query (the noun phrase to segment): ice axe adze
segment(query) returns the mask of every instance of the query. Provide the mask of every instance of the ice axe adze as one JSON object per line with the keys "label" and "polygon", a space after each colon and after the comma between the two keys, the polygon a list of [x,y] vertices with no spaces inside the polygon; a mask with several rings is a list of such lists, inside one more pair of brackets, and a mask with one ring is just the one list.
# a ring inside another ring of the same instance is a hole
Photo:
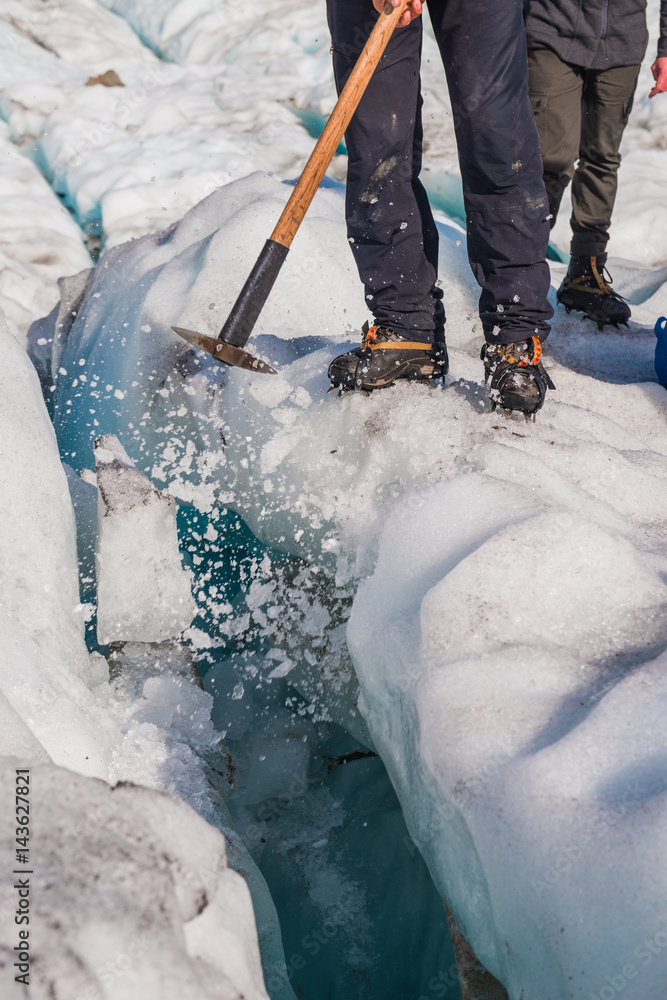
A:
{"label": "ice axe adze", "polygon": [[246,344],[286,257],[292,242],[373,73],[396,26],[410,0],[402,0],[396,8],[387,3],[372,32],[285,207],[271,236],[266,242],[217,339],[179,327],[173,327],[174,331],[194,346],[205,350],[218,361],[260,373],[276,373],[272,367],[244,350]]}

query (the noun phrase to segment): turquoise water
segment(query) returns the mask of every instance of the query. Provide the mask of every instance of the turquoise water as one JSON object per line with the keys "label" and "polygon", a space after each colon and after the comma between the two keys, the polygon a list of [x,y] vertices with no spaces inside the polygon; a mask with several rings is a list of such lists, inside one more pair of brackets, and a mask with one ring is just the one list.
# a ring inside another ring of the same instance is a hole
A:
{"label": "turquoise water", "polygon": [[[422,859],[409,836],[399,804],[382,761],[335,724],[319,717],[307,700],[289,682],[289,677],[270,679],[262,664],[280,639],[251,617],[237,634],[223,635],[229,617],[215,612],[220,605],[231,604],[233,620],[244,620],[245,598],[253,581],[297,580],[304,564],[265,547],[254,537],[242,519],[228,509],[204,515],[192,508],[181,507],[178,518],[181,546],[195,574],[199,613],[194,625],[222,645],[198,651],[197,657],[204,686],[214,697],[213,720],[225,734],[237,781],[228,803],[233,822],[267,882],[280,918],[288,972],[296,996],[316,1000],[431,1000],[445,996],[458,1000],[455,962],[441,902]],[[293,770],[274,759],[257,757],[257,747],[275,740],[275,758],[296,736],[308,746],[307,759]],[[268,777],[271,793],[253,794],[253,784],[263,786]]]}

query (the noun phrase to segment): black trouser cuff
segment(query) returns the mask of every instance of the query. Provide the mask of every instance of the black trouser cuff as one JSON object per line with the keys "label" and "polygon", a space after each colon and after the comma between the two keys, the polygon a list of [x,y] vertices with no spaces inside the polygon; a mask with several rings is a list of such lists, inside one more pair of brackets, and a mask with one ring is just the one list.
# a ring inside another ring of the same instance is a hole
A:
{"label": "black trouser cuff", "polygon": [[606,253],[607,242],[593,242],[583,243],[579,241],[572,240],[570,253],[572,257],[583,257],[589,259],[592,257],[598,257]]}

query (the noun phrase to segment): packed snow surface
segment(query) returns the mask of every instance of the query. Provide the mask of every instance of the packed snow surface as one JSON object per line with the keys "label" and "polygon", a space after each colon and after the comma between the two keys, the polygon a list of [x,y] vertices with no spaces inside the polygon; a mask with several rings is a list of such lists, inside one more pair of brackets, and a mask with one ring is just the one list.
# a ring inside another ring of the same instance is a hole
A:
{"label": "packed snow surface", "polygon": [[[162,236],[148,236],[107,254],[67,335],[54,341],[55,417],[61,449],[71,464],[86,465],[99,430],[117,435],[134,461],[176,497],[209,512],[222,504],[239,512],[263,542],[310,563],[335,587],[355,595],[347,638],[361,689],[360,707],[401,798],[412,836],[426,855],[433,877],[479,956],[515,997],[587,998],[611,976],[627,975],[627,996],[653,998],[663,989],[667,950],[643,962],[642,942],[664,933],[666,888],[660,864],[665,829],[663,687],[667,592],[667,392],[654,381],[652,316],[665,291],[660,272],[616,262],[620,280],[659,284],[626,332],[598,334],[573,317],[557,316],[546,363],[557,386],[534,425],[492,413],[480,380],[479,339],[474,316],[476,294],[456,225],[441,226],[441,264],[447,304],[451,367],[447,388],[402,384],[380,394],[327,395],[326,369],[350,325],[358,329],[364,302],[347,265],[341,194],[336,188],[319,193],[251,344],[280,371],[268,377],[222,367],[176,338],[171,323],[215,333],[274,219],[290,190],[276,180],[259,174],[222,188]],[[278,641],[291,596],[259,577],[246,594],[247,615]],[[333,668],[322,673],[323,698],[357,700],[354,683],[341,694]],[[308,672],[308,628],[289,656]],[[321,636],[334,627],[325,597],[317,630]],[[215,637],[194,630],[191,641],[204,647]]]}
{"label": "packed snow surface", "polygon": [[[167,226],[218,186],[255,168],[274,169],[293,175],[304,164],[313,144],[295,112],[276,99],[289,91],[285,84],[276,92],[266,73],[252,89],[248,85],[249,75],[237,80],[196,65],[182,67],[160,60],[133,32],[126,22],[93,0],[72,0],[66,5],[35,0],[2,0],[0,7],[0,112],[8,124],[10,137],[41,166],[82,227],[90,234],[103,237],[106,247]],[[107,85],[98,81],[112,70],[115,76]]]}

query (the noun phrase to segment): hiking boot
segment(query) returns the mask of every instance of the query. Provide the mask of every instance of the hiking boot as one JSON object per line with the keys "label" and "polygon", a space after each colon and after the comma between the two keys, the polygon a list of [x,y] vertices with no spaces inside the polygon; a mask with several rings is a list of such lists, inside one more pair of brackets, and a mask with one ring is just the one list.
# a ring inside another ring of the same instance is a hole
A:
{"label": "hiking boot", "polygon": [[589,257],[572,256],[567,273],[557,292],[557,299],[566,309],[568,313],[573,309],[583,312],[585,316],[597,323],[601,331],[607,322],[617,327],[620,323],[627,325],[631,312],[627,302],[611,288],[611,278],[606,269],[607,253]]}
{"label": "hiking boot", "polygon": [[483,344],[481,356],[484,363],[486,384],[490,382],[489,393],[495,410],[498,405],[508,414],[515,410],[523,412],[527,420],[533,418],[543,404],[547,389],[555,389],[553,383],[541,364],[541,342],[536,336],[524,341],[507,344]]}
{"label": "hiking boot", "polygon": [[328,373],[333,388],[339,386],[342,392],[350,390],[371,390],[388,386],[400,378],[425,381],[444,377],[448,370],[448,357],[444,342],[433,344],[411,340],[408,336],[397,333],[385,327],[369,326],[366,322],[362,328],[363,338],[361,346],[335,358],[329,366]]}

